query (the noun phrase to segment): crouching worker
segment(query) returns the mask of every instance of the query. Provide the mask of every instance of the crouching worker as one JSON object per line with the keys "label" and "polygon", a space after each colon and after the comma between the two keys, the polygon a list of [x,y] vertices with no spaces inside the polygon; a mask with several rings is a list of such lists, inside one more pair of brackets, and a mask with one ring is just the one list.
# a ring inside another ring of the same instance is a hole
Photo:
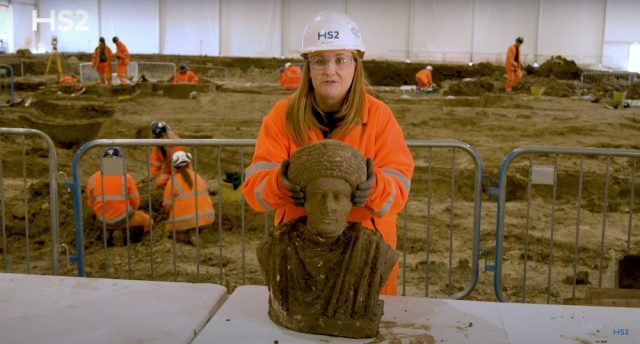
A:
{"label": "crouching worker", "polygon": [[196,173],[191,168],[191,155],[183,151],[176,151],[172,157],[172,165],[174,169],[174,176],[166,183],[163,200],[163,207],[170,213],[165,228],[165,232],[169,238],[175,238],[176,241],[197,245],[199,237],[199,232],[214,222],[215,218],[215,213],[211,199],[209,196],[207,183]]}
{"label": "crouching worker", "polygon": [[[166,185],[171,173],[171,167],[170,163],[173,152],[184,151],[187,149],[182,146],[167,146],[159,145],[152,148],[149,159],[150,160],[149,171],[150,176],[155,186],[161,189]],[[151,125],[151,132],[154,139],[179,139],[179,137],[170,127],[165,121],[153,121]]]}
{"label": "crouching worker", "polygon": [[303,146],[294,152],[282,176],[283,182],[299,185],[305,195],[304,206],[306,215],[277,226],[271,234],[257,249],[257,257],[269,291],[269,316],[272,321],[282,326],[301,332],[358,338],[373,337],[377,335],[379,322],[383,313],[383,303],[379,298],[379,294],[391,272],[398,256],[394,249],[389,246],[377,230],[364,228],[359,222],[348,221],[348,216],[352,208],[352,197],[358,185],[366,181],[372,165],[358,150],[340,141],[328,139]]}
{"label": "crouching worker", "polygon": [[[93,210],[98,220],[102,221],[108,232],[107,240],[115,245],[120,245],[119,239],[123,239],[123,244],[128,244],[128,240],[132,242],[140,242],[144,234],[148,232],[151,221],[149,217],[145,212],[138,210],[140,203],[140,196],[135,182],[132,176],[124,171],[123,152],[117,147],[109,147],[105,150],[101,163],[101,170],[96,172],[89,178],[87,188],[87,203]],[[125,234],[129,229],[129,237]]]}
{"label": "crouching worker", "polygon": [[433,92],[435,85],[432,79],[432,73],[433,67],[428,65],[423,69],[422,69],[416,73],[415,80],[416,80],[417,92],[422,93],[429,94]]}

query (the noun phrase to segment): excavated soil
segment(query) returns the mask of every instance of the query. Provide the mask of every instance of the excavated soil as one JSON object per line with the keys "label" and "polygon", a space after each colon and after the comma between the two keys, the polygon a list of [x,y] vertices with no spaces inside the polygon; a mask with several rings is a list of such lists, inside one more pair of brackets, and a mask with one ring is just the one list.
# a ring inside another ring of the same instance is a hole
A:
{"label": "excavated soil", "polygon": [[[586,85],[559,77],[526,76],[511,95],[504,94],[504,69],[493,65],[457,66],[434,66],[434,81],[442,88],[431,96],[400,92],[396,86],[413,83],[413,74],[425,65],[366,60],[365,68],[376,95],[391,107],[409,140],[461,140],[473,146],[482,158],[487,176],[482,189],[495,185],[501,159],[514,148],[530,144],[565,146],[639,149],[637,138],[640,131],[640,109],[636,107],[614,110],[606,108],[615,89],[625,87],[628,98],[638,97],[638,85]],[[151,121],[166,120],[182,138],[255,138],[263,117],[277,100],[288,95],[276,85],[276,70],[284,62],[279,59],[221,58],[168,56],[133,56],[138,59],[189,63],[204,76],[204,84],[193,88],[147,83],[129,87],[90,86],[80,97],[41,78],[47,57],[32,56],[24,64],[29,75],[16,81],[23,86],[16,92],[24,100],[31,98],[30,106],[0,107],[0,127],[30,127],[42,130],[55,141],[58,162],[59,182],[60,241],[76,254],[73,196],[65,190],[64,180],[71,178],[72,157],[82,143],[94,139],[147,138]],[[543,185],[527,190],[528,157],[514,164],[514,175],[509,179],[503,274],[504,292],[510,299],[521,300],[523,263],[528,261],[526,301],[547,302],[547,263],[552,259],[551,303],[571,296],[573,263],[575,255],[577,182],[583,182],[578,270],[581,276],[577,294],[589,286],[615,285],[614,263],[626,249],[629,214],[630,175],[635,163],[627,160],[611,160],[609,167],[610,181],[605,185],[605,159],[586,159],[584,176],[574,170],[581,162],[575,160],[563,161],[555,203],[551,201],[554,189]],[[221,215],[211,228],[203,229],[199,247],[173,242],[161,233],[166,215],[158,205],[159,194],[146,189],[146,148],[126,148],[128,170],[138,182],[144,210],[151,208],[156,225],[153,234],[139,243],[105,249],[101,226],[83,204],[86,276],[220,283],[231,289],[243,284],[263,284],[254,250],[274,220],[240,205],[237,192],[224,183],[220,193],[217,178],[225,173],[242,172],[238,148],[218,149],[201,147],[196,150],[198,172],[208,181],[216,210]],[[406,257],[401,253],[401,272],[408,284],[399,290],[409,295],[452,295],[464,289],[471,281],[471,226],[473,178],[473,162],[458,150],[452,187],[451,150],[412,149],[416,166],[407,213],[407,231],[399,231],[399,249],[406,248]],[[47,147],[35,137],[0,136],[6,235],[1,249],[8,255],[3,267],[10,272],[51,273]],[[484,195],[482,209],[481,248],[488,251],[490,263],[495,242],[496,199]],[[482,272],[470,299],[495,301],[492,274]],[[79,162],[81,188],[98,167],[99,149],[89,149]],[[632,253],[640,250],[638,220],[634,214],[629,246]],[[66,262],[64,247],[61,251],[61,275],[77,275],[76,264]],[[530,88],[536,84],[545,87],[542,97],[531,96]],[[555,217],[554,245],[549,244],[551,216]],[[244,148],[244,168],[249,164],[252,150]],[[553,155],[534,163],[553,164]],[[610,200],[604,205],[602,196],[606,188]],[[74,61],[86,61],[88,56],[78,55]],[[607,223],[607,233],[602,232],[603,217]],[[601,248],[599,239],[604,234],[607,239]],[[430,192],[433,196],[430,207],[426,197]],[[399,215],[399,229],[405,222]],[[73,68],[73,63],[65,63],[65,68]]]}

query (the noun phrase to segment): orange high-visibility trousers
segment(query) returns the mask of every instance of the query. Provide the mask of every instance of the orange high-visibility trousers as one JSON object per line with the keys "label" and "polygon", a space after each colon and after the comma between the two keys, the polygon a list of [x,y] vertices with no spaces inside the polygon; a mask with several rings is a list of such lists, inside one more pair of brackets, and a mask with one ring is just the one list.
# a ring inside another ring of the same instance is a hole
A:
{"label": "orange high-visibility trousers", "polygon": [[517,85],[521,80],[523,75],[522,72],[521,68],[517,68],[507,69],[507,80],[505,84],[505,88],[507,92],[511,91],[513,86]]}
{"label": "orange high-visibility trousers", "polygon": [[127,65],[121,64],[123,65],[119,64],[117,66],[117,75],[120,81],[120,84],[124,84],[128,83],[129,79],[128,81],[126,73],[127,69]]}

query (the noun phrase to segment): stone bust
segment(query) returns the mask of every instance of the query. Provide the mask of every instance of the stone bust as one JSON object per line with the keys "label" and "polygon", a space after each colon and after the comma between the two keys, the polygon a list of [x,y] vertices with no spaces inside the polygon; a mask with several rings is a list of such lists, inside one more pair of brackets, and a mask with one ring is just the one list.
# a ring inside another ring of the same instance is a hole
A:
{"label": "stone bust", "polygon": [[269,291],[269,317],[276,324],[301,332],[356,338],[376,337],[383,310],[383,301],[379,299],[379,293],[398,257],[397,253],[381,238],[380,232],[362,227],[359,223],[350,222],[346,220],[352,206],[351,197],[356,185],[366,180],[366,164],[364,156],[350,145],[334,140],[324,140],[301,147],[291,155],[288,178],[305,191],[305,209],[308,215],[276,227],[265,241],[260,244],[257,250],[258,260]]}

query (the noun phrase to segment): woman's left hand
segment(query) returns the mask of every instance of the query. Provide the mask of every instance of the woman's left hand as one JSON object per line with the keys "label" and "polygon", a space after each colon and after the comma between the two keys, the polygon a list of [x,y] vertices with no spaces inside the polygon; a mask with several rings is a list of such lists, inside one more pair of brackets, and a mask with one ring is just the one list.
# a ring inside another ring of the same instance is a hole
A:
{"label": "woman's left hand", "polygon": [[367,158],[366,162],[367,170],[367,180],[357,185],[355,190],[352,196],[352,204],[356,207],[363,207],[367,200],[372,189],[375,184],[375,175],[373,172],[373,161],[371,158]]}

